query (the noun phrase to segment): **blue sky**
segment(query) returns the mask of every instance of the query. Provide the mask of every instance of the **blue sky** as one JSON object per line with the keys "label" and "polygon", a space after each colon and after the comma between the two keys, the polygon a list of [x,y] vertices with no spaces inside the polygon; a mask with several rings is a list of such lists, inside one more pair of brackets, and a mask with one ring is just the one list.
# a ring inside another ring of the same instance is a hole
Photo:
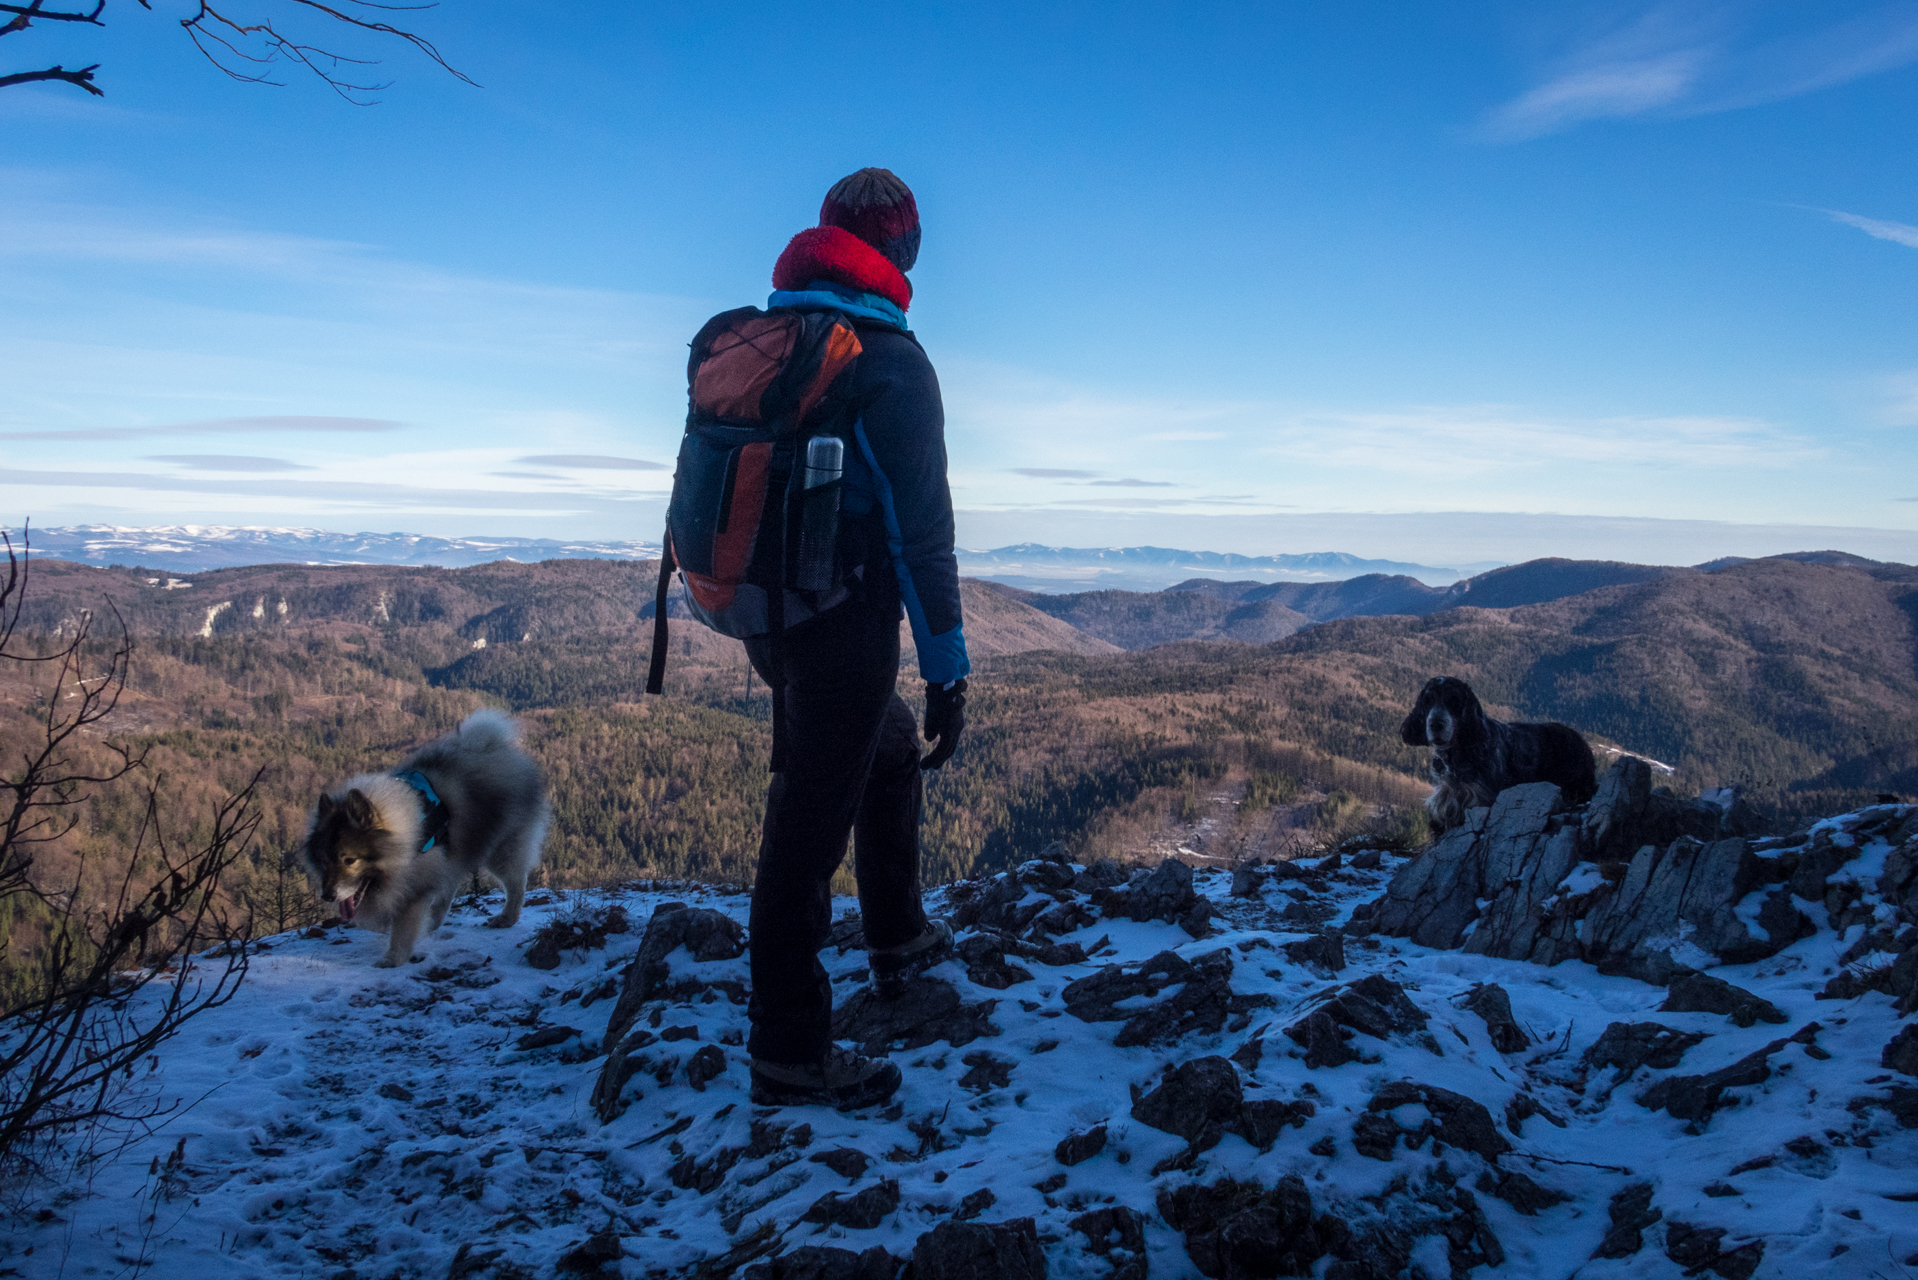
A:
{"label": "blue sky", "polygon": [[1436,564],[1557,554],[1679,561],[1818,546],[1918,562],[1918,187],[1918,2],[1790,4],[905,5],[543,6],[457,0],[403,18],[481,87],[465,85],[411,51],[297,21],[285,0],[233,4],[382,63],[380,105],[356,108],[290,68],[283,88],[235,83],[206,62],[176,27],[190,5],[110,0],[106,29],[38,27],[0,40],[0,71],[99,62],[105,100],[57,84],[0,89],[0,501],[9,523],[242,524],[568,537],[656,537],[683,411],[683,343],[708,313],[764,298],[773,258],[837,176],[868,163],[890,166],[916,189],[926,227],[912,318],[944,381],[961,542],[1145,543],[1257,553],[1338,549]]}

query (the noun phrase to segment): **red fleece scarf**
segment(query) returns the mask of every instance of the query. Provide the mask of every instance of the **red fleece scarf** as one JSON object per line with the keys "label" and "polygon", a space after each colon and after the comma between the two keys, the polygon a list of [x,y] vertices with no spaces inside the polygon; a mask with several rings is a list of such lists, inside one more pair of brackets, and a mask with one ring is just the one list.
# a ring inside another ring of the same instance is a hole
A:
{"label": "red fleece scarf", "polygon": [[819,280],[827,280],[881,296],[903,310],[909,309],[912,291],[907,278],[879,251],[842,228],[821,225],[795,235],[775,264],[772,281],[775,289],[798,291]]}

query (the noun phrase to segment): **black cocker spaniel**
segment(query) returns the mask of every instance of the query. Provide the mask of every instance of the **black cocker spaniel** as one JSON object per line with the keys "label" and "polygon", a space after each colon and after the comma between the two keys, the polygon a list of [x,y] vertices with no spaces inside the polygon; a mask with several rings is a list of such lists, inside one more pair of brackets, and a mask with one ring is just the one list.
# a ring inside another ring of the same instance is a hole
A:
{"label": "black cocker spaniel", "polygon": [[1541,781],[1555,783],[1573,806],[1587,802],[1596,792],[1596,765],[1591,749],[1579,732],[1561,723],[1505,723],[1488,717],[1470,686],[1458,678],[1445,676],[1430,678],[1400,730],[1405,744],[1432,746],[1431,769],[1438,787],[1425,803],[1436,835],[1463,823],[1467,809],[1490,806],[1499,792],[1515,785]]}

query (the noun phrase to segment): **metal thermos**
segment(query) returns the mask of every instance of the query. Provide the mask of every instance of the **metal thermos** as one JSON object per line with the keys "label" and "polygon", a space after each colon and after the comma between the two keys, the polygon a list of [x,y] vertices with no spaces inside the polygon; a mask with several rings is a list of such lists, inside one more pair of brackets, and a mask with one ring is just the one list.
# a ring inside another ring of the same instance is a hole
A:
{"label": "metal thermos", "polygon": [[801,590],[826,591],[833,585],[834,558],[844,454],[844,442],[840,437],[827,435],[812,438],[807,445],[803,483],[801,527],[796,562],[795,585]]}

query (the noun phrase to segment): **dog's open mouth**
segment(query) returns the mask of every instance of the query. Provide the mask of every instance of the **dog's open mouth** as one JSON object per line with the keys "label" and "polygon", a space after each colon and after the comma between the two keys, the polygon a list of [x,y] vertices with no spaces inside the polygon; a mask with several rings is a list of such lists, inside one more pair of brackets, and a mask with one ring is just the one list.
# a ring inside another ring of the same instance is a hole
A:
{"label": "dog's open mouth", "polygon": [[354,919],[359,904],[367,892],[367,885],[363,882],[357,890],[349,897],[338,899],[337,904],[341,921],[345,923],[351,923]]}

